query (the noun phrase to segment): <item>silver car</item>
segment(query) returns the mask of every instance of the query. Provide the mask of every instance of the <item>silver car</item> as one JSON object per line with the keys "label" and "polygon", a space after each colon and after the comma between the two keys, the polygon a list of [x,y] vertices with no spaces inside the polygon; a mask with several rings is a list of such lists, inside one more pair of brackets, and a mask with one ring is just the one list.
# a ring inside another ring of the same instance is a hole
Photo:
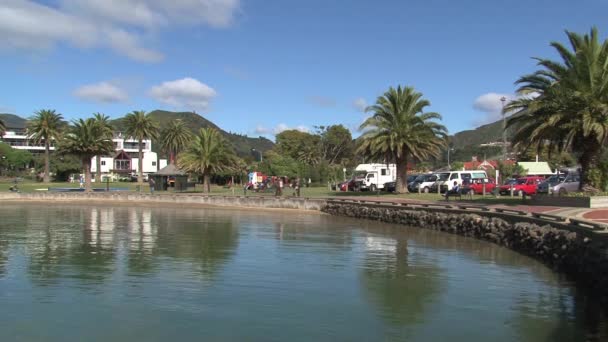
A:
{"label": "silver car", "polygon": [[563,174],[551,176],[547,180],[537,186],[537,193],[552,194],[556,194],[563,195],[569,192],[574,192],[578,191],[579,187],[580,177],[578,173],[571,173],[567,174]]}

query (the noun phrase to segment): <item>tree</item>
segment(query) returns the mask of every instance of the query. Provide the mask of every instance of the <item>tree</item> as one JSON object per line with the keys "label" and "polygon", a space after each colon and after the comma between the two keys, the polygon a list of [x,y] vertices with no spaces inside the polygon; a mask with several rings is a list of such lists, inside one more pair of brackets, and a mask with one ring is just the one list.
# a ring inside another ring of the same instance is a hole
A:
{"label": "tree", "polygon": [[198,174],[202,176],[208,193],[210,191],[210,175],[232,169],[236,163],[236,158],[230,145],[224,139],[218,130],[211,128],[201,128],[191,144],[178,158],[178,166],[186,171]]}
{"label": "tree", "polygon": [[58,147],[58,151],[63,154],[73,155],[80,158],[85,172],[85,191],[88,192],[92,191],[91,184],[91,159],[95,156],[111,152],[113,149],[113,143],[111,137],[108,137],[102,128],[95,119],[91,118],[85,120],[81,119],[75,121],[68,134],[65,135]]}
{"label": "tree", "polygon": [[186,126],[182,120],[178,119],[177,120],[171,121],[165,129],[161,133],[160,143],[163,148],[170,156],[170,163],[174,165],[177,155],[184,150],[191,141],[193,135],[189,129]]}
{"label": "tree", "polygon": [[51,141],[60,139],[62,131],[64,127],[63,118],[61,114],[55,112],[55,110],[38,110],[32,118],[30,118],[27,124],[27,134],[35,143],[39,144],[43,142],[45,147],[45,161],[43,182],[47,183],[50,182],[49,162]]}
{"label": "tree", "polygon": [[521,177],[526,176],[527,172],[521,165],[514,163],[507,163],[502,161],[498,161],[497,168],[501,178],[502,176],[503,183],[507,178],[512,178],[516,176]]}
{"label": "tree", "polygon": [[3,137],[6,131],[6,126],[3,120],[0,117],[0,140]]}
{"label": "tree", "polygon": [[451,170],[459,170],[457,171],[463,170],[464,166],[464,163],[459,161],[455,161],[451,163]]}
{"label": "tree", "polygon": [[[100,132],[103,136],[108,138],[111,140],[113,136],[113,128],[110,123],[110,118],[104,114],[100,113],[95,113],[93,118],[95,122],[99,127]],[[96,156],[96,168],[95,181],[99,184],[101,181],[101,154]]]}
{"label": "tree", "polygon": [[379,159],[387,163],[395,160],[397,171],[396,179],[397,187],[397,192],[407,192],[407,164],[411,157],[421,161],[433,156],[438,156],[445,143],[447,132],[445,127],[433,120],[441,120],[440,114],[433,112],[424,112],[424,108],[430,105],[429,101],[422,98],[422,94],[415,91],[413,87],[404,87],[398,86],[396,89],[392,87],[376,100],[375,104],[365,109],[373,114],[360,127],[364,132],[360,138],[360,144],[357,151],[373,159]]}
{"label": "tree", "polygon": [[590,185],[589,171],[596,165],[603,149],[608,141],[608,39],[600,44],[596,27],[592,28],[589,34],[582,35],[566,31],[571,50],[556,41],[550,44],[556,50],[561,60],[557,61],[546,59],[536,58],[541,69],[531,74],[525,75],[515,82],[520,85],[518,91],[523,97],[508,104],[504,109],[506,113],[515,112],[508,120],[507,127],[515,127],[515,134],[513,138],[514,146],[518,148],[534,147],[540,150],[544,145],[551,151],[563,151],[572,150],[576,155],[581,168],[580,190]]}
{"label": "tree", "polygon": [[327,127],[323,126],[318,126],[318,133],[320,137],[321,151],[321,158],[325,160],[330,164],[338,163],[339,165],[345,159],[351,160],[353,156],[353,141],[351,133],[348,129],[341,125],[332,125]]}
{"label": "tree", "polygon": [[275,150],[280,154],[297,160],[300,159],[300,151],[308,151],[309,154],[313,152],[320,157],[320,136],[296,130],[286,130],[280,133],[275,136],[276,144]]}
{"label": "tree", "polygon": [[126,134],[138,140],[138,183],[143,183],[143,140],[154,139],[158,137],[158,128],[155,122],[150,115],[145,113],[145,111],[134,111],[126,115],[124,119]]}

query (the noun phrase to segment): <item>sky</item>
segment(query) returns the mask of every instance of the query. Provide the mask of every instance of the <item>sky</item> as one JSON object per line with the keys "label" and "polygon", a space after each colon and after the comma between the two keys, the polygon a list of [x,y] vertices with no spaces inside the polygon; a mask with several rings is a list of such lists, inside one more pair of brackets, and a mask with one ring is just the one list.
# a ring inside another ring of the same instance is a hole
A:
{"label": "sky", "polygon": [[0,111],[29,117],[38,109],[55,109],[69,120],[88,117],[98,111],[116,119],[134,110],[195,111],[228,131],[254,136],[272,137],[284,129],[314,130],[319,125],[343,124],[354,132],[369,114],[363,111],[391,86],[412,86],[432,103],[426,110],[440,113],[451,134],[500,119],[501,97],[514,98],[516,78],[537,69],[533,57],[557,58],[550,41],[567,44],[565,30],[584,33],[597,26],[603,40],[608,34],[608,0],[461,1],[445,0],[307,0],[0,0]]}

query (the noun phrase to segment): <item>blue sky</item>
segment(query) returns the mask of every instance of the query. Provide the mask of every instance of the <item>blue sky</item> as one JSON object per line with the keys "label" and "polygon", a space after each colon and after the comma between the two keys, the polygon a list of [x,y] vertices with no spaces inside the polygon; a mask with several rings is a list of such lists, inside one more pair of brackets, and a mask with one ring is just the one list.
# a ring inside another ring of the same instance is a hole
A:
{"label": "blue sky", "polygon": [[54,108],[69,119],[88,116],[97,111],[117,118],[133,110],[195,110],[224,129],[253,136],[269,135],[287,128],[312,129],[314,125],[340,124],[355,129],[367,115],[359,109],[371,103],[391,85],[412,85],[433,103],[429,110],[441,113],[451,134],[499,119],[500,96],[512,97],[515,87],[513,83],[519,76],[536,68],[531,56],[556,57],[548,43],[555,40],[565,43],[564,29],[585,33],[595,24],[604,39],[607,34],[608,0],[473,1],[469,0],[384,1],[194,0],[1,0],[0,5],[0,76],[0,112],[11,112],[27,117],[37,109]]}

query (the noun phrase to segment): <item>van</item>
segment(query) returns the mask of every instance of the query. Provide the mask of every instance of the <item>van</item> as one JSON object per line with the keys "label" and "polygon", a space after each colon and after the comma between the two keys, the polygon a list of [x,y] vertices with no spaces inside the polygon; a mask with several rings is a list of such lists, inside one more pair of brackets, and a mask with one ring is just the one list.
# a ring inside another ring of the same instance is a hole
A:
{"label": "van", "polygon": [[433,192],[437,192],[437,186],[442,193],[448,191],[452,190],[455,181],[461,187],[466,179],[470,183],[477,180],[483,180],[488,178],[486,171],[482,170],[473,170],[471,171],[450,171],[438,173],[438,178],[434,185],[432,186],[431,191]]}

